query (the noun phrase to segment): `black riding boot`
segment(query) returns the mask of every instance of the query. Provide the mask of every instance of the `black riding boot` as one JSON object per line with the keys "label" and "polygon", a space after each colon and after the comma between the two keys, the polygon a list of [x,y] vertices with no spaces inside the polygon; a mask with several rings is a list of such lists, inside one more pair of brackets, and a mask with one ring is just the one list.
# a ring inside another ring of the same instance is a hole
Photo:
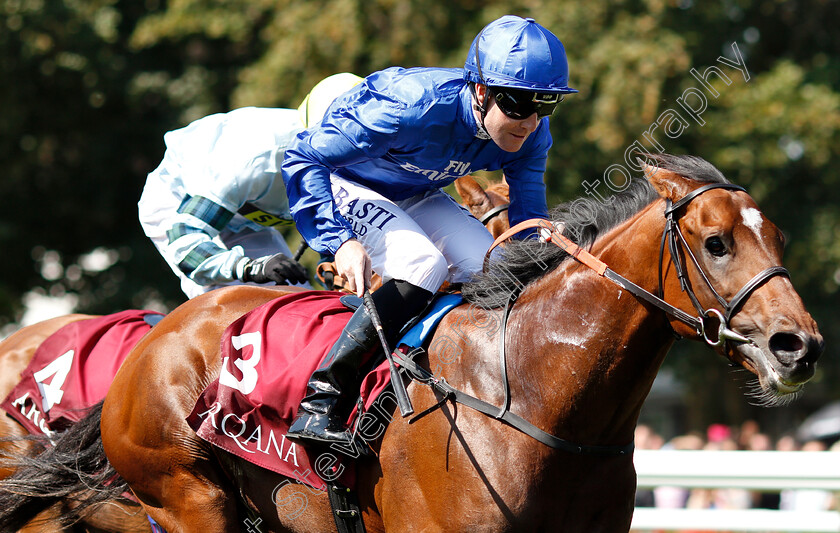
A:
{"label": "black riding boot", "polygon": [[308,393],[301,402],[297,415],[288,432],[288,436],[324,441],[347,442],[349,439],[340,416],[333,411],[346,411],[339,408],[344,398],[351,402],[349,388],[356,382],[356,375],[364,354],[368,352],[379,339],[365,306],[360,306],[352,316],[322,364],[312,375],[308,384]]}
{"label": "black riding boot", "polygon": [[[367,309],[362,305],[354,313],[320,367],[312,375],[309,381],[307,395],[303,398],[295,418],[286,435],[290,437],[329,442],[350,442],[350,435],[344,426],[344,421],[358,393],[358,370],[364,355],[380,342]],[[400,280],[390,280],[372,295],[381,318],[386,335],[390,337],[429,302],[430,292]]]}

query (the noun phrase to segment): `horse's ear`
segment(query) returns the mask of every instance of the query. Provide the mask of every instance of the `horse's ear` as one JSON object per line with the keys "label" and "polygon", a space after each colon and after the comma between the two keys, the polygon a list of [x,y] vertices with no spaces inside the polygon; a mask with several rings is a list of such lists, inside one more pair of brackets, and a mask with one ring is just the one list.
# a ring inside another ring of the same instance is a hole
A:
{"label": "horse's ear", "polygon": [[480,185],[476,182],[472,176],[467,175],[459,178],[454,183],[457,191],[465,205],[469,207],[480,206],[488,200],[485,192]]}
{"label": "horse's ear", "polygon": [[647,179],[661,197],[677,201],[686,195],[696,187],[696,182],[672,171],[659,167],[651,165],[639,158],[638,161],[642,167],[645,179]]}

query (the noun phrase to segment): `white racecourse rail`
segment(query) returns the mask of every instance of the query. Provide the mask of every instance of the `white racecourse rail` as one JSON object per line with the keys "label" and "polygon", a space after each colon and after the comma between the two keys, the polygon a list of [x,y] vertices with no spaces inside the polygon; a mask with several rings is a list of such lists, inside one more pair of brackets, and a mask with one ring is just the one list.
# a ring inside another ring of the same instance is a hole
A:
{"label": "white racecourse rail", "polygon": [[[673,486],[689,488],[741,488],[769,492],[787,489],[820,489],[835,492],[840,490],[840,452],[781,452],[636,450],[634,457],[639,489],[661,486]],[[781,511],[757,509],[736,510],[635,508],[631,531],[677,530],[749,532],[840,532],[840,511]]]}

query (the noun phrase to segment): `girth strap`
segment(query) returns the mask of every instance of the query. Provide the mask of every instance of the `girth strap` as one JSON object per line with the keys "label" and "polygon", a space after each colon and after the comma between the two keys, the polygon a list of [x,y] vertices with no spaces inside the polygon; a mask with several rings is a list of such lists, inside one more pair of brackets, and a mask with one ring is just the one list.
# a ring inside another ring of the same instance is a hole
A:
{"label": "girth strap", "polygon": [[517,296],[517,291],[513,291],[510,296],[503,311],[499,335],[499,352],[501,375],[504,392],[503,402],[498,413],[494,418],[501,419],[509,410],[511,398],[509,381],[507,375],[506,352],[506,334],[508,321],[513,305],[514,300]]}
{"label": "girth strap", "polygon": [[348,488],[338,484],[328,484],[327,491],[334,519],[338,533],[365,533],[365,528],[361,511],[356,494]]}

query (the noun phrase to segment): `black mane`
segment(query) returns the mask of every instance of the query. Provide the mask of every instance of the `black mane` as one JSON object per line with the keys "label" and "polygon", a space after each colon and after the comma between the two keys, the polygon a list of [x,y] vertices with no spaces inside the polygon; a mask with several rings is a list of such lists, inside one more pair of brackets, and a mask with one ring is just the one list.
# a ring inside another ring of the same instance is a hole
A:
{"label": "black mane", "polygon": [[[531,282],[554,270],[568,255],[557,246],[540,242],[534,239],[508,241],[501,258],[490,262],[486,272],[475,275],[471,281],[463,285],[462,291],[466,301],[484,308],[494,308],[502,306],[514,295]],[[647,180],[635,177],[628,187],[621,192],[603,199],[585,197],[561,204],[552,209],[549,214],[551,221],[565,224],[564,235],[585,248],[590,246],[596,239],[618,224],[626,220],[659,197]],[[728,183],[725,177],[712,165],[699,157],[662,154],[639,154],[647,159],[648,163],[702,183]]]}

